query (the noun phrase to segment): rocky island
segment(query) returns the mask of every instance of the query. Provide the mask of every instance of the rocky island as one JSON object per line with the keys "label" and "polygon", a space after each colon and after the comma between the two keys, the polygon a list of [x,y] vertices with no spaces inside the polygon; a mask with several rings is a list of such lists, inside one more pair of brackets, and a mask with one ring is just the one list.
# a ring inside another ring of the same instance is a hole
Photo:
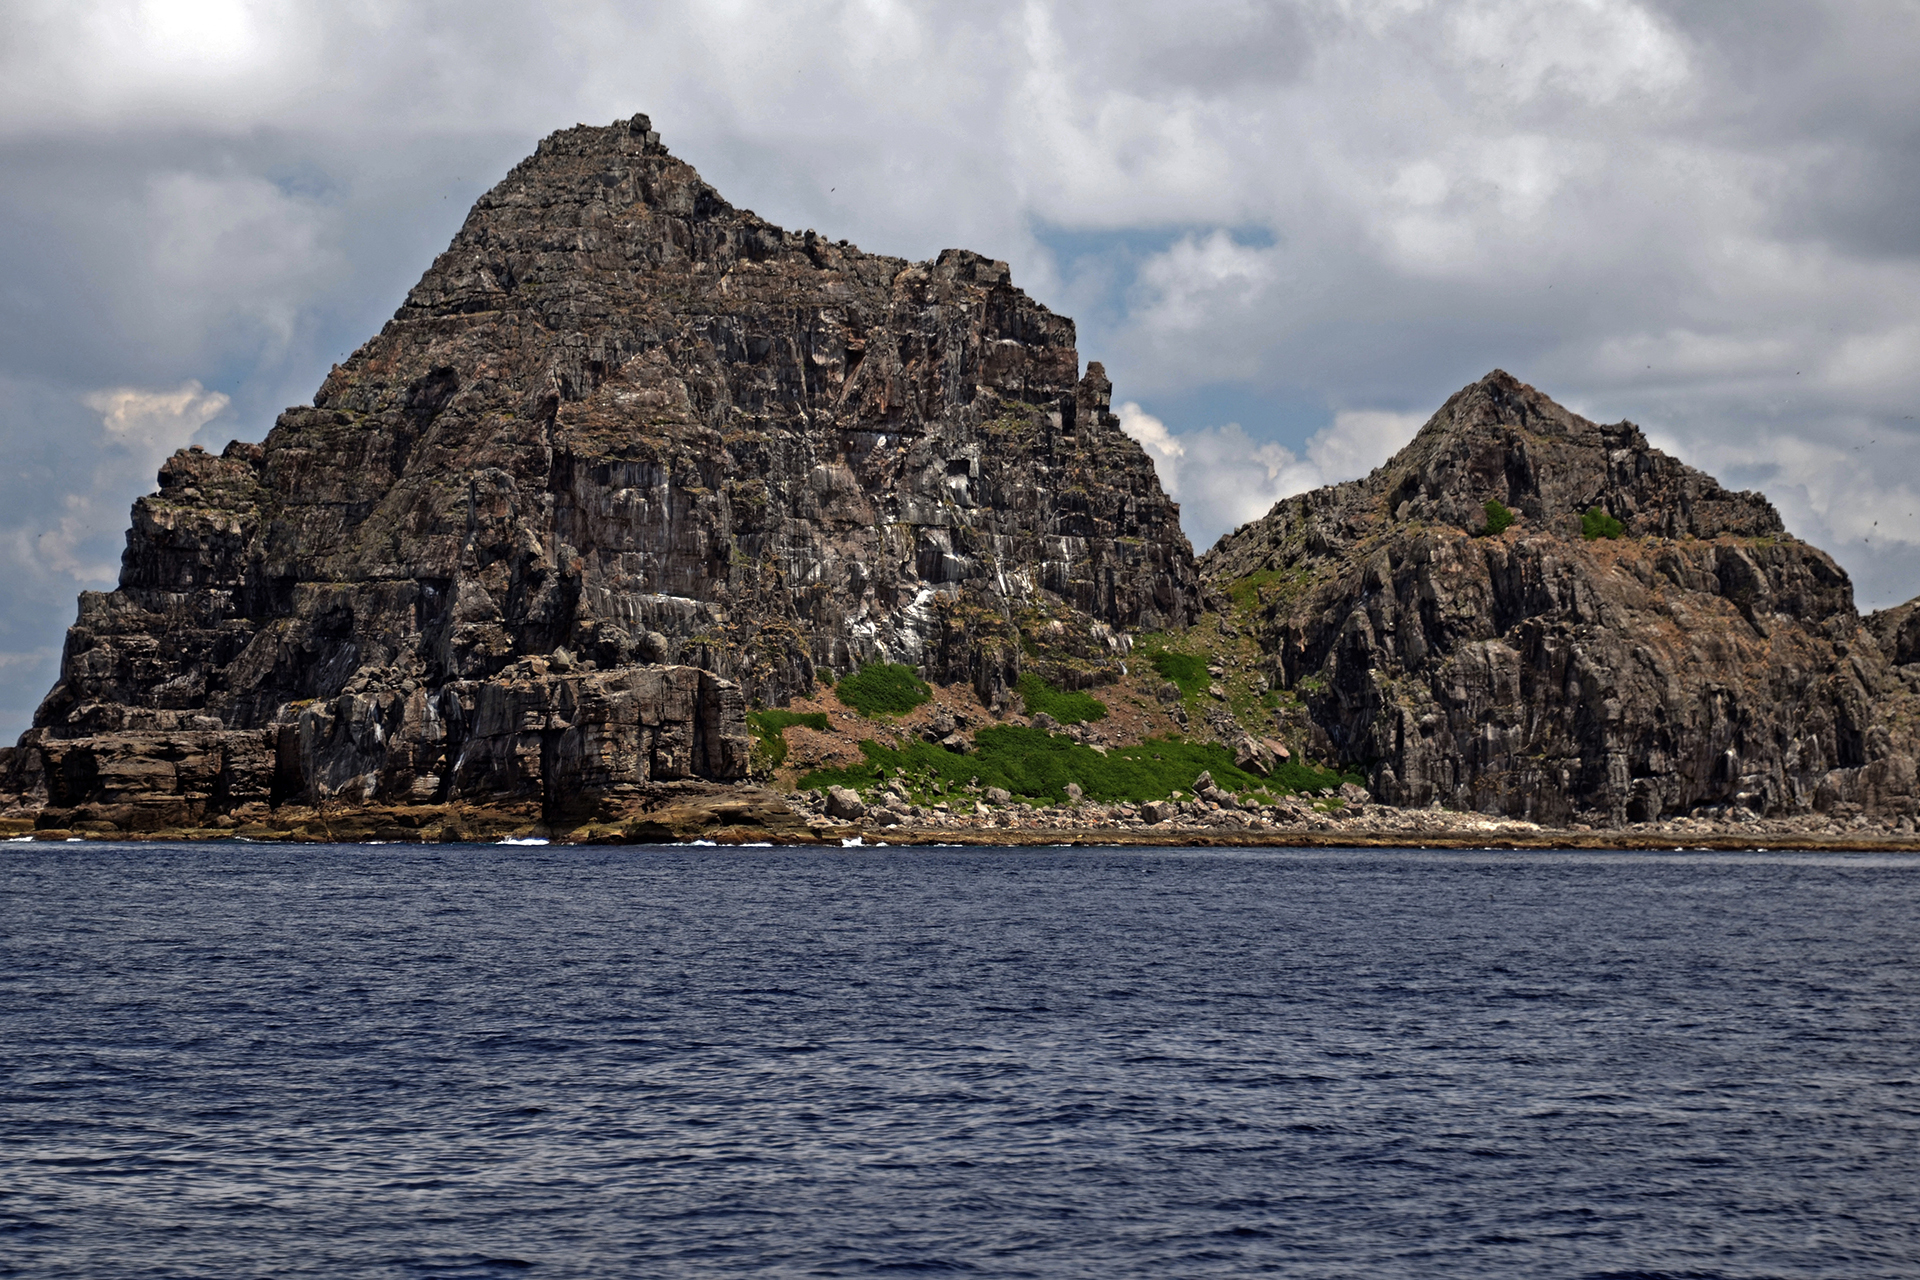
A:
{"label": "rocky island", "polygon": [[15,835],[360,839],[1044,839],[1614,842],[1636,839],[1906,840],[1913,834],[1920,623],[1913,604],[1862,620],[1832,558],[1788,536],[1771,507],[1654,451],[1632,424],[1594,425],[1499,371],[1453,396],[1406,449],[1367,478],[1288,499],[1196,560],[1147,456],[1118,426],[1104,369],[1080,364],[1073,325],[1013,287],[1006,264],[957,249],[911,264],[731,207],[638,117],[554,134],[483,198],[389,323],[256,443],[176,453],[135,508],[117,590],[83,594],[56,683],[17,746],[0,751],[0,823]]}

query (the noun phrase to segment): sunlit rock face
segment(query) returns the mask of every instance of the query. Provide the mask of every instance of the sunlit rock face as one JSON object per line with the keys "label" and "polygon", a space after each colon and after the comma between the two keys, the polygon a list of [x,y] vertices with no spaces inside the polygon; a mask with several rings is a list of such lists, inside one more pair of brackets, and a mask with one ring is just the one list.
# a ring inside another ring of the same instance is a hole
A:
{"label": "sunlit rock face", "polygon": [[[1198,577],[1191,551],[1145,454],[1119,430],[1099,364],[1080,372],[1072,325],[1013,288],[1005,265],[958,249],[917,264],[777,227],[728,204],[638,118],[555,133],[484,198],[388,324],[327,377],[312,405],[284,412],[263,443],[176,454],[135,512],[118,590],[84,595],[57,683],[21,745],[171,734],[169,790],[204,806],[325,793],[390,801],[545,788],[576,753],[553,742],[599,715],[689,747],[607,747],[629,777],[738,777],[746,765],[741,707],[811,689],[818,675],[888,658],[997,697],[1020,671],[1023,629],[1067,637],[1090,658],[1122,649],[1125,629],[1184,624],[1198,613]],[[76,765],[72,803],[104,802],[82,775],[126,757],[119,796],[159,757],[132,739]],[[232,778],[214,764],[230,734],[271,736],[271,768],[236,746]],[[46,795],[51,757],[14,754],[15,784]],[[643,676],[649,668],[696,670],[697,677]],[[529,680],[564,685],[534,697]]]}
{"label": "sunlit rock face", "polygon": [[[1545,821],[1643,822],[1712,806],[1770,815],[1816,810],[1899,815],[1915,811],[1915,696],[1920,676],[1911,605],[1862,622],[1848,577],[1828,555],[1789,536],[1763,496],[1734,492],[1650,446],[1633,424],[1596,425],[1498,371],[1453,396],[1404,450],[1364,479],[1294,497],[1226,538],[1201,561],[1208,584],[1225,596],[1237,586],[1277,685],[1293,692],[1326,752],[1368,771],[1377,797],[1401,805],[1443,804]],[[1618,521],[1618,537],[1583,537],[1583,516],[1597,507]],[[1489,499],[1518,517],[1504,533],[1487,533]]]}

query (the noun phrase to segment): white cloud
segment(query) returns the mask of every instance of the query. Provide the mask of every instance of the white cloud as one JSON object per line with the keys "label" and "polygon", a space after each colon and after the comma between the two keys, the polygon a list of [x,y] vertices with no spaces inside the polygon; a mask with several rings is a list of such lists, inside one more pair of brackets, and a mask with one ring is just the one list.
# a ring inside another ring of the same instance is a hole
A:
{"label": "white cloud", "polygon": [[1570,95],[1592,105],[1607,105],[1625,95],[1660,96],[1684,85],[1689,75],[1689,59],[1683,43],[1648,6],[1611,0],[1573,0],[1552,4],[1521,0],[1480,0],[1455,7],[1450,22],[1455,49],[1476,64],[1489,88],[1522,103],[1549,91]]}
{"label": "white cloud", "polygon": [[39,529],[17,526],[7,534],[15,563],[65,576],[87,587],[111,586],[118,574],[117,560],[101,556],[127,525],[127,502],[139,493],[152,491],[160,464],[227,408],[231,400],[222,392],[208,391],[196,380],[168,390],[147,390],[121,387],[89,393],[83,402],[98,413],[104,438],[96,439],[95,460],[86,487],[61,495],[56,519]]}
{"label": "white cloud", "polygon": [[62,515],[52,527],[33,532],[21,529],[12,530],[11,549],[16,561],[23,561],[40,570],[63,575],[84,588],[105,589],[115,584],[118,562],[99,555],[107,515],[94,492],[64,495]]}
{"label": "white cloud", "polygon": [[150,237],[143,255],[145,288],[128,299],[139,308],[137,323],[156,323],[197,333],[219,326],[243,322],[278,346],[292,339],[301,306],[318,285],[340,269],[339,252],[330,242],[332,216],[320,200],[291,193],[256,175],[171,170],[154,176],[147,187],[143,220]]}
{"label": "white cloud", "polygon": [[102,425],[110,439],[153,457],[156,463],[187,443],[200,428],[224,411],[231,399],[224,393],[206,390],[196,379],[171,390],[151,391],[124,387],[94,392],[84,397],[84,404],[102,414]]}
{"label": "white cloud", "polygon": [[1309,459],[1325,478],[1321,483],[1332,483],[1362,476],[1384,463],[1412,439],[1430,415],[1421,413],[1406,414],[1383,411],[1344,410],[1337,413],[1332,425],[1315,434],[1308,442],[1307,453]]}
{"label": "white cloud", "polygon": [[1163,421],[1145,412],[1136,402],[1124,402],[1116,411],[1122,431],[1144,447],[1162,472],[1164,486],[1167,466],[1175,466],[1186,450],[1184,444],[1170,433]]}
{"label": "white cloud", "polygon": [[1341,411],[1331,424],[1308,438],[1303,457],[1274,442],[1257,442],[1237,423],[1177,434],[1134,402],[1123,402],[1116,411],[1122,430],[1146,449],[1171,497],[1182,504],[1182,525],[1197,550],[1204,551],[1225,532],[1264,515],[1278,500],[1324,485],[1364,476],[1413,438],[1425,417],[1380,411]]}

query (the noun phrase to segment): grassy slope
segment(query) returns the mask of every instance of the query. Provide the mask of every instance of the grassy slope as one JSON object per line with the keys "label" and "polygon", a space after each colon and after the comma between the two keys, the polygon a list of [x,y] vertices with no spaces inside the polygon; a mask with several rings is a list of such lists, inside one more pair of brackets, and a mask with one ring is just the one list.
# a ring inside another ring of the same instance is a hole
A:
{"label": "grassy slope", "polygon": [[1067,737],[1020,725],[997,725],[978,731],[973,752],[963,754],[917,740],[891,748],[870,740],[861,742],[864,764],[812,772],[798,780],[803,789],[842,785],[864,792],[898,777],[917,801],[927,802],[974,787],[1003,787],[1020,799],[1042,804],[1064,802],[1066,783],[1078,783],[1087,799],[1105,803],[1150,801],[1191,793],[1197,776],[1205,770],[1224,791],[1266,798],[1336,787],[1344,779],[1334,772],[1290,762],[1268,780],[1236,769],[1231,752],[1217,744],[1161,738],[1101,753]]}

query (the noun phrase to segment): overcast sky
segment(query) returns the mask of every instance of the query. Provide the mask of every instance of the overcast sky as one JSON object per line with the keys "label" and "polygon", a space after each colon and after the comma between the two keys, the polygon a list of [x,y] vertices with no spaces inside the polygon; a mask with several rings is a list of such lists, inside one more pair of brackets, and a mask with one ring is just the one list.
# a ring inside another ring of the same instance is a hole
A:
{"label": "overcast sky", "polygon": [[1794,532],[1831,550],[1854,575],[1863,611],[1920,594],[1920,5],[1912,3],[1320,0],[1291,3],[627,3],[6,0],[0,38],[0,568],[0,734],[12,740],[52,681],[77,590],[112,587],[130,505],[173,447],[262,438],[280,408],[309,400],[329,366],[379,327],[481,193],[555,128],[649,112],[667,145],[735,202],[777,222],[917,259],[957,245],[1011,261],[1017,284],[1079,322],[1081,357],[1105,361],[1127,429],[1150,448],[1198,550],[1291,491],[1362,473],[1392,453],[1451,391],[1500,366],[1595,419],[1633,418],[1657,444],[1734,485],[1764,489]]}

